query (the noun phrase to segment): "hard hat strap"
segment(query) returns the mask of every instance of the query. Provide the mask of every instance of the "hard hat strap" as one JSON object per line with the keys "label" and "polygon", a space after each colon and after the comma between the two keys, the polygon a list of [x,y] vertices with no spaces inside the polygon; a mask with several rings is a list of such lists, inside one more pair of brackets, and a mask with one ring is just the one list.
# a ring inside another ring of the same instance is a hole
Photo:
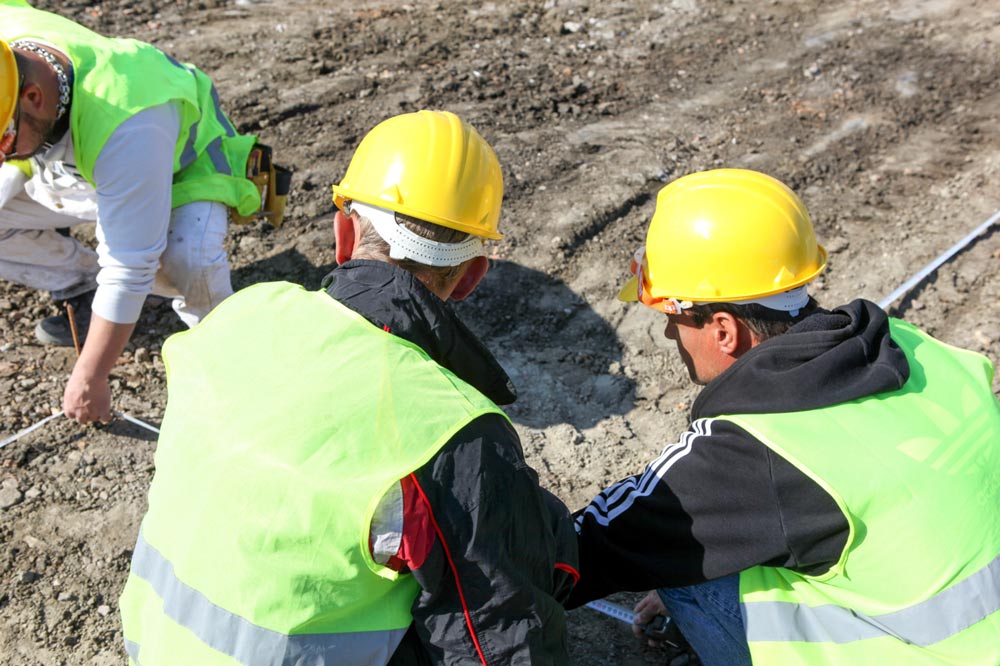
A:
{"label": "hard hat strap", "polygon": [[422,237],[397,222],[393,211],[355,201],[350,201],[350,209],[369,220],[379,235],[390,245],[390,258],[397,260],[409,259],[428,266],[457,266],[470,259],[486,254],[483,239],[474,235],[459,243],[442,243]]}

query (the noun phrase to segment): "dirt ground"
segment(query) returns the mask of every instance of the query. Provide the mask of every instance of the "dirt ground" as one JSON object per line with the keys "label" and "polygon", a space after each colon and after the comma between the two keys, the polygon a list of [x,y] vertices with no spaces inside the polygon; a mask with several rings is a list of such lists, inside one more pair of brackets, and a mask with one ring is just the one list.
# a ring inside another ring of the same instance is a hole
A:
{"label": "dirt ground", "polygon": [[[38,0],[37,5],[72,17],[106,34],[138,37],[211,73],[234,124],[276,146],[279,160],[296,170],[287,223],[278,231],[259,224],[232,229],[229,242],[236,286],[283,278],[315,288],[334,263],[329,186],[343,174],[353,149],[367,130],[388,115],[423,108],[448,108],[475,125],[496,149],[505,170],[504,240],[494,246],[495,263],[480,292],[457,308],[504,364],[520,389],[520,399],[510,410],[530,462],[547,485],[575,510],[608,483],[638,471],[682,430],[695,392],[653,312],[613,300],[663,184],[685,173],[720,166],[756,168],[783,179],[804,197],[831,261],[814,294],[830,307],[859,296],[878,301],[1000,208],[996,184],[1000,175],[1000,5],[994,0],[615,1],[459,2],[176,0]],[[117,605],[153,469],[154,435],[125,421],[88,429],[60,418],[0,452],[0,664],[123,664]],[[893,306],[894,312],[950,343],[1000,358],[1000,235],[981,237]],[[58,410],[74,352],[40,348],[31,334],[36,319],[54,312],[46,296],[4,282],[0,287],[0,439]],[[181,326],[166,303],[151,298],[113,378],[115,409],[157,425],[166,402],[160,344]],[[624,625],[584,608],[569,614],[572,662],[583,666],[663,664],[663,654],[634,642]],[[624,593],[612,599],[629,605],[638,595]]]}

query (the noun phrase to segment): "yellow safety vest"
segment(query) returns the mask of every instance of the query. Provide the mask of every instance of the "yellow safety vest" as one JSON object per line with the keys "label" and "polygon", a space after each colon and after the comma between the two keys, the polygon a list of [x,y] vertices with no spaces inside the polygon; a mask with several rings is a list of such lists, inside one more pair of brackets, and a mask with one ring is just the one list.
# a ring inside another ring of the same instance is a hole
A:
{"label": "yellow safety vest", "polygon": [[323,292],[310,292],[289,283],[263,283],[238,292],[209,314],[197,328],[173,336],[163,345],[169,396],[155,459],[156,470],[128,581],[120,601],[126,647],[134,662],[145,666],[187,664],[384,664],[412,621],[410,609],[419,589],[413,579],[374,563],[368,546],[370,523],[379,500],[390,486],[424,464],[460,429],[483,413],[503,413],[478,391],[432,360],[422,349],[376,327]]}
{"label": "yellow safety vest", "polygon": [[942,344],[905,322],[890,319],[891,336],[908,357],[911,374],[903,388],[824,409],[792,413],[726,416],[821,485],[836,501],[850,525],[849,539],[838,563],[824,576],[807,576],[784,568],[756,567],[740,574],[740,597],[754,664],[820,666],[997,666],[1000,662],[1000,406],[991,391],[992,367],[985,357]]}
{"label": "yellow safety vest", "polygon": [[142,110],[170,102],[178,102],[181,114],[181,129],[175,151],[173,168],[172,205],[176,207],[195,201],[219,201],[248,216],[260,207],[260,195],[253,183],[246,178],[247,156],[257,140],[255,136],[238,134],[219,106],[218,95],[210,79],[194,66],[177,62],[153,46],[133,39],[107,38],[59,15],[32,8],[21,0],[0,0],[0,36],[9,43],[21,39],[34,39],[53,44],[68,56],[73,65],[73,86],[70,110],[70,128],[77,164],[82,176],[93,185],[93,167],[106,141],[120,124]]}

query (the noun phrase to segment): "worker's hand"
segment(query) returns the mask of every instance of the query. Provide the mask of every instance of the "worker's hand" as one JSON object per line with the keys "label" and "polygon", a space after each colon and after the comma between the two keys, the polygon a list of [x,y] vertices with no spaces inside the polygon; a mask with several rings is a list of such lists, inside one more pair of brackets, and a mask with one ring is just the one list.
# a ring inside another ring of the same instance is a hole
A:
{"label": "worker's hand", "polygon": [[[658,615],[667,615],[667,611],[657,592],[654,590],[648,593],[644,598],[637,603],[633,610],[636,614],[631,628],[634,635],[639,638],[646,638],[646,634],[643,627],[648,624]],[[646,640],[650,646],[657,647],[663,645],[662,641],[652,640]]]}
{"label": "worker's hand", "polygon": [[87,372],[77,363],[64,391],[63,402],[63,409],[67,417],[71,418],[84,425],[97,421],[107,423],[111,418],[111,394],[107,376],[95,376]]}
{"label": "worker's hand", "polygon": [[111,398],[108,377],[131,335],[135,324],[123,324],[112,322],[101,317],[95,312],[92,316],[85,344],[77,361],[65,390],[63,400],[63,409],[67,416],[84,425],[95,421],[109,422],[111,418]]}

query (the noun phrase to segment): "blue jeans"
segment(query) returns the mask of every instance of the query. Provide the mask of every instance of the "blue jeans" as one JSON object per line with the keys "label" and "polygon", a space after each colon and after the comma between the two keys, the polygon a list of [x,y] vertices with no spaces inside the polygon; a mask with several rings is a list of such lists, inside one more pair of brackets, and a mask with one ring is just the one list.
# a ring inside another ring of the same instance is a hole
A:
{"label": "blue jeans", "polygon": [[678,588],[662,588],[657,591],[668,612],[701,660],[703,666],[750,666],[751,662],[739,601],[739,580],[738,573],[730,576],[693,586]]}

